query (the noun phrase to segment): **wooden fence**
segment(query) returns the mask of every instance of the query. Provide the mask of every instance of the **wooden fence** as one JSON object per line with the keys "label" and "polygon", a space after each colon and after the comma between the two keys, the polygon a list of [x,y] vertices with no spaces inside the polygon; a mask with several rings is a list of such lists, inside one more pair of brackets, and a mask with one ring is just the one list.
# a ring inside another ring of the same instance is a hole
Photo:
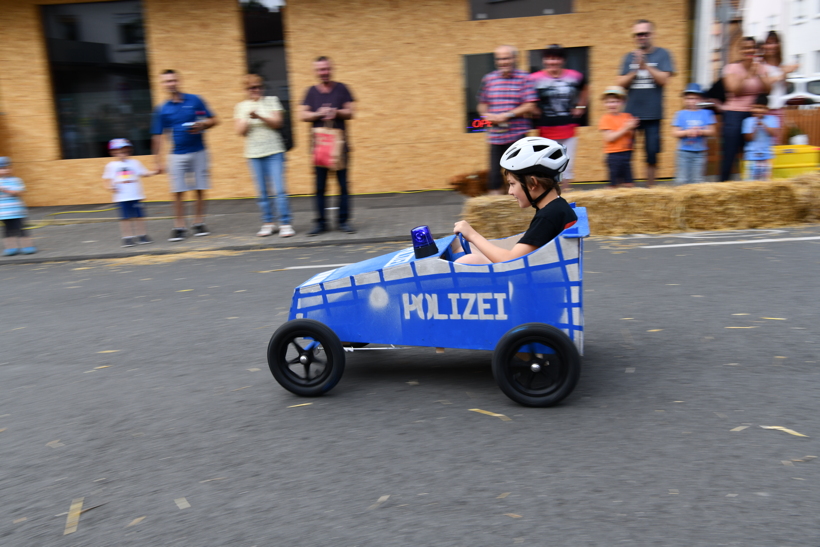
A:
{"label": "wooden fence", "polygon": [[[809,144],[816,146],[820,146],[820,109],[814,108],[788,107],[785,112],[785,129],[788,135],[789,128],[797,126],[801,132],[809,137]],[[789,142],[785,138],[784,142]]]}

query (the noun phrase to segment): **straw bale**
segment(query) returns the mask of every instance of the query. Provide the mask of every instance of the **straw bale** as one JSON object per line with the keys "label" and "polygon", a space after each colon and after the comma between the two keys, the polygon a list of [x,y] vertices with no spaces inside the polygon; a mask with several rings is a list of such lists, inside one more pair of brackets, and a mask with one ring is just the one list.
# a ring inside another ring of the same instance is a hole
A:
{"label": "straw bale", "polygon": [[[776,181],[746,181],[719,183],[707,183],[672,187],[603,189],[584,192],[572,191],[565,194],[567,200],[587,208],[592,235],[616,235],[640,233],[667,233],[685,231],[747,229],[788,226],[800,223],[820,221],[820,174],[805,174],[790,180]],[[462,216],[481,233],[490,238],[504,237],[526,230],[532,217],[532,209],[520,209],[515,200],[507,196],[483,196],[467,200]]]}
{"label": "straw bale", "polygon": [[790,180],[793,186],[795,205],[799,219],[805,222],[816,222],[820,221],[820,174],[816,173],[806,173],[798,176]]}
{"label": "straw bale", "polygon": [[740,181],[716,184],[708,183],[681,186],[677,188],[684,228],[691,230],[745,229],[782,226],[798,222],[794,204],[792,186],[788,181]]}
{"label": "straw bale", "polygon": [[564,195],[569,202],[575,201],[578,206],[586,207],[592,233],[599,235],[617,235],[627,233],[660,233],[680,231],[682,227],[674,188],[659,187],[651,189],[638,188],[602,189],[585,192],[571,192]]}

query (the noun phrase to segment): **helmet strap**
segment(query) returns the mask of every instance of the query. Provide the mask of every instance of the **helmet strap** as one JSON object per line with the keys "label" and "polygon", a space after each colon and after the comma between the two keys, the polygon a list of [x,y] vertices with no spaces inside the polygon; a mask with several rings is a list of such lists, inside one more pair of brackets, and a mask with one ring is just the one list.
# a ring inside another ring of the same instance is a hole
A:
{"label": "helmet strap", "polygon": [[526,179],[529,175],[523,175],[524,180],[520,182],[522,183],[522,188],[524,191],[525,195],[534,209],[539,210],[538,203],[547,195],[548,195],[551,189],[546,190],[539,196],[535,199],[532,198],[530,193],[528,187]]}

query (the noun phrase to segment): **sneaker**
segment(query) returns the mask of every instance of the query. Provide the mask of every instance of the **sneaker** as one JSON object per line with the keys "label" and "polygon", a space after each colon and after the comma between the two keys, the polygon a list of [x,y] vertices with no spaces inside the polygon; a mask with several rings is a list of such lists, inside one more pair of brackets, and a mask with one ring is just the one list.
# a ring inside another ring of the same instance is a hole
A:
{"label": "sneaker", "polygon": [[324,226],[320,225],[316,225],[307,235],[310,236],[314,236],[327,232],[327,230]]}
{"label": "sneaker", "polygon": [[122,240],[122,247],[131,247],[135,246],[134,238],[130,237],[123,237]]}
{"label": "sneaker", "polygon": [[186,228],[174,228],[171,233],[171,237],[167,240],[171,242],[181,241],[186,238]]}
{"label": "sneaker", "polygon": [[259,230],[256,235],[260,237],[264,237],[269,236],[276,231],[276,225],[272,223],[266,223]]}
{"label": "sneaker", "polygon": [[150,244],[154,242],[153,241],[148,235],[142,235],[138,237],[138,244],[142,245],[146,244]]}
{"label": "sneaker", "polygon": [[280,238],[281,237],[290,237],[296,234],[295,230],[293,229],[291,225],[282,225],[279,231]]}
{"label": "sneaker", "polygon": [[37,247],[33,246],[29,246],[31,247],[26,247],[21,249],[22,254],[26,254],[27,255],[36,253],[38,251]]}
{"label": "sneaker", "polygon": [[210,234],[210,233],[207,229],[204,224],[200,223],[201,224],[197,224],[193,225],[193,235],[196,236],[206,236]]}
{"label": "sneaker", "polygon": [[350,234],[354,234],[357,232],[356,231],[353,227],[346,223],[340,223],[338,227],[339,231],[344,232]]}
{"label": "sneaker", "polygon": [[2,256],[13,256],[17,254],[18,254],[19,250],[18,248],[8,248],[3,251]]}

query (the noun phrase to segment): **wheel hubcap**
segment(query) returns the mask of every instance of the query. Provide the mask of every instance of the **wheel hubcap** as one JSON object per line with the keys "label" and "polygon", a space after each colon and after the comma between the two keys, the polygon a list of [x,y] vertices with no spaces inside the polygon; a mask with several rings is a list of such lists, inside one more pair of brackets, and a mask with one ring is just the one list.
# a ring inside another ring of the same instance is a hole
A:
{"label": "wheel hubcap", "polygon": [[302,365],[306,365],[310,363],[309,357],[305,354],[304,354],[299,357],[299,361]]}
{"label": "wheel hubcap", "polygon": [[539,364],[535,363],[534,363],[532,364],[531,364],[530,368],[532,372],[536,373],[541,371],[541,367]]}

